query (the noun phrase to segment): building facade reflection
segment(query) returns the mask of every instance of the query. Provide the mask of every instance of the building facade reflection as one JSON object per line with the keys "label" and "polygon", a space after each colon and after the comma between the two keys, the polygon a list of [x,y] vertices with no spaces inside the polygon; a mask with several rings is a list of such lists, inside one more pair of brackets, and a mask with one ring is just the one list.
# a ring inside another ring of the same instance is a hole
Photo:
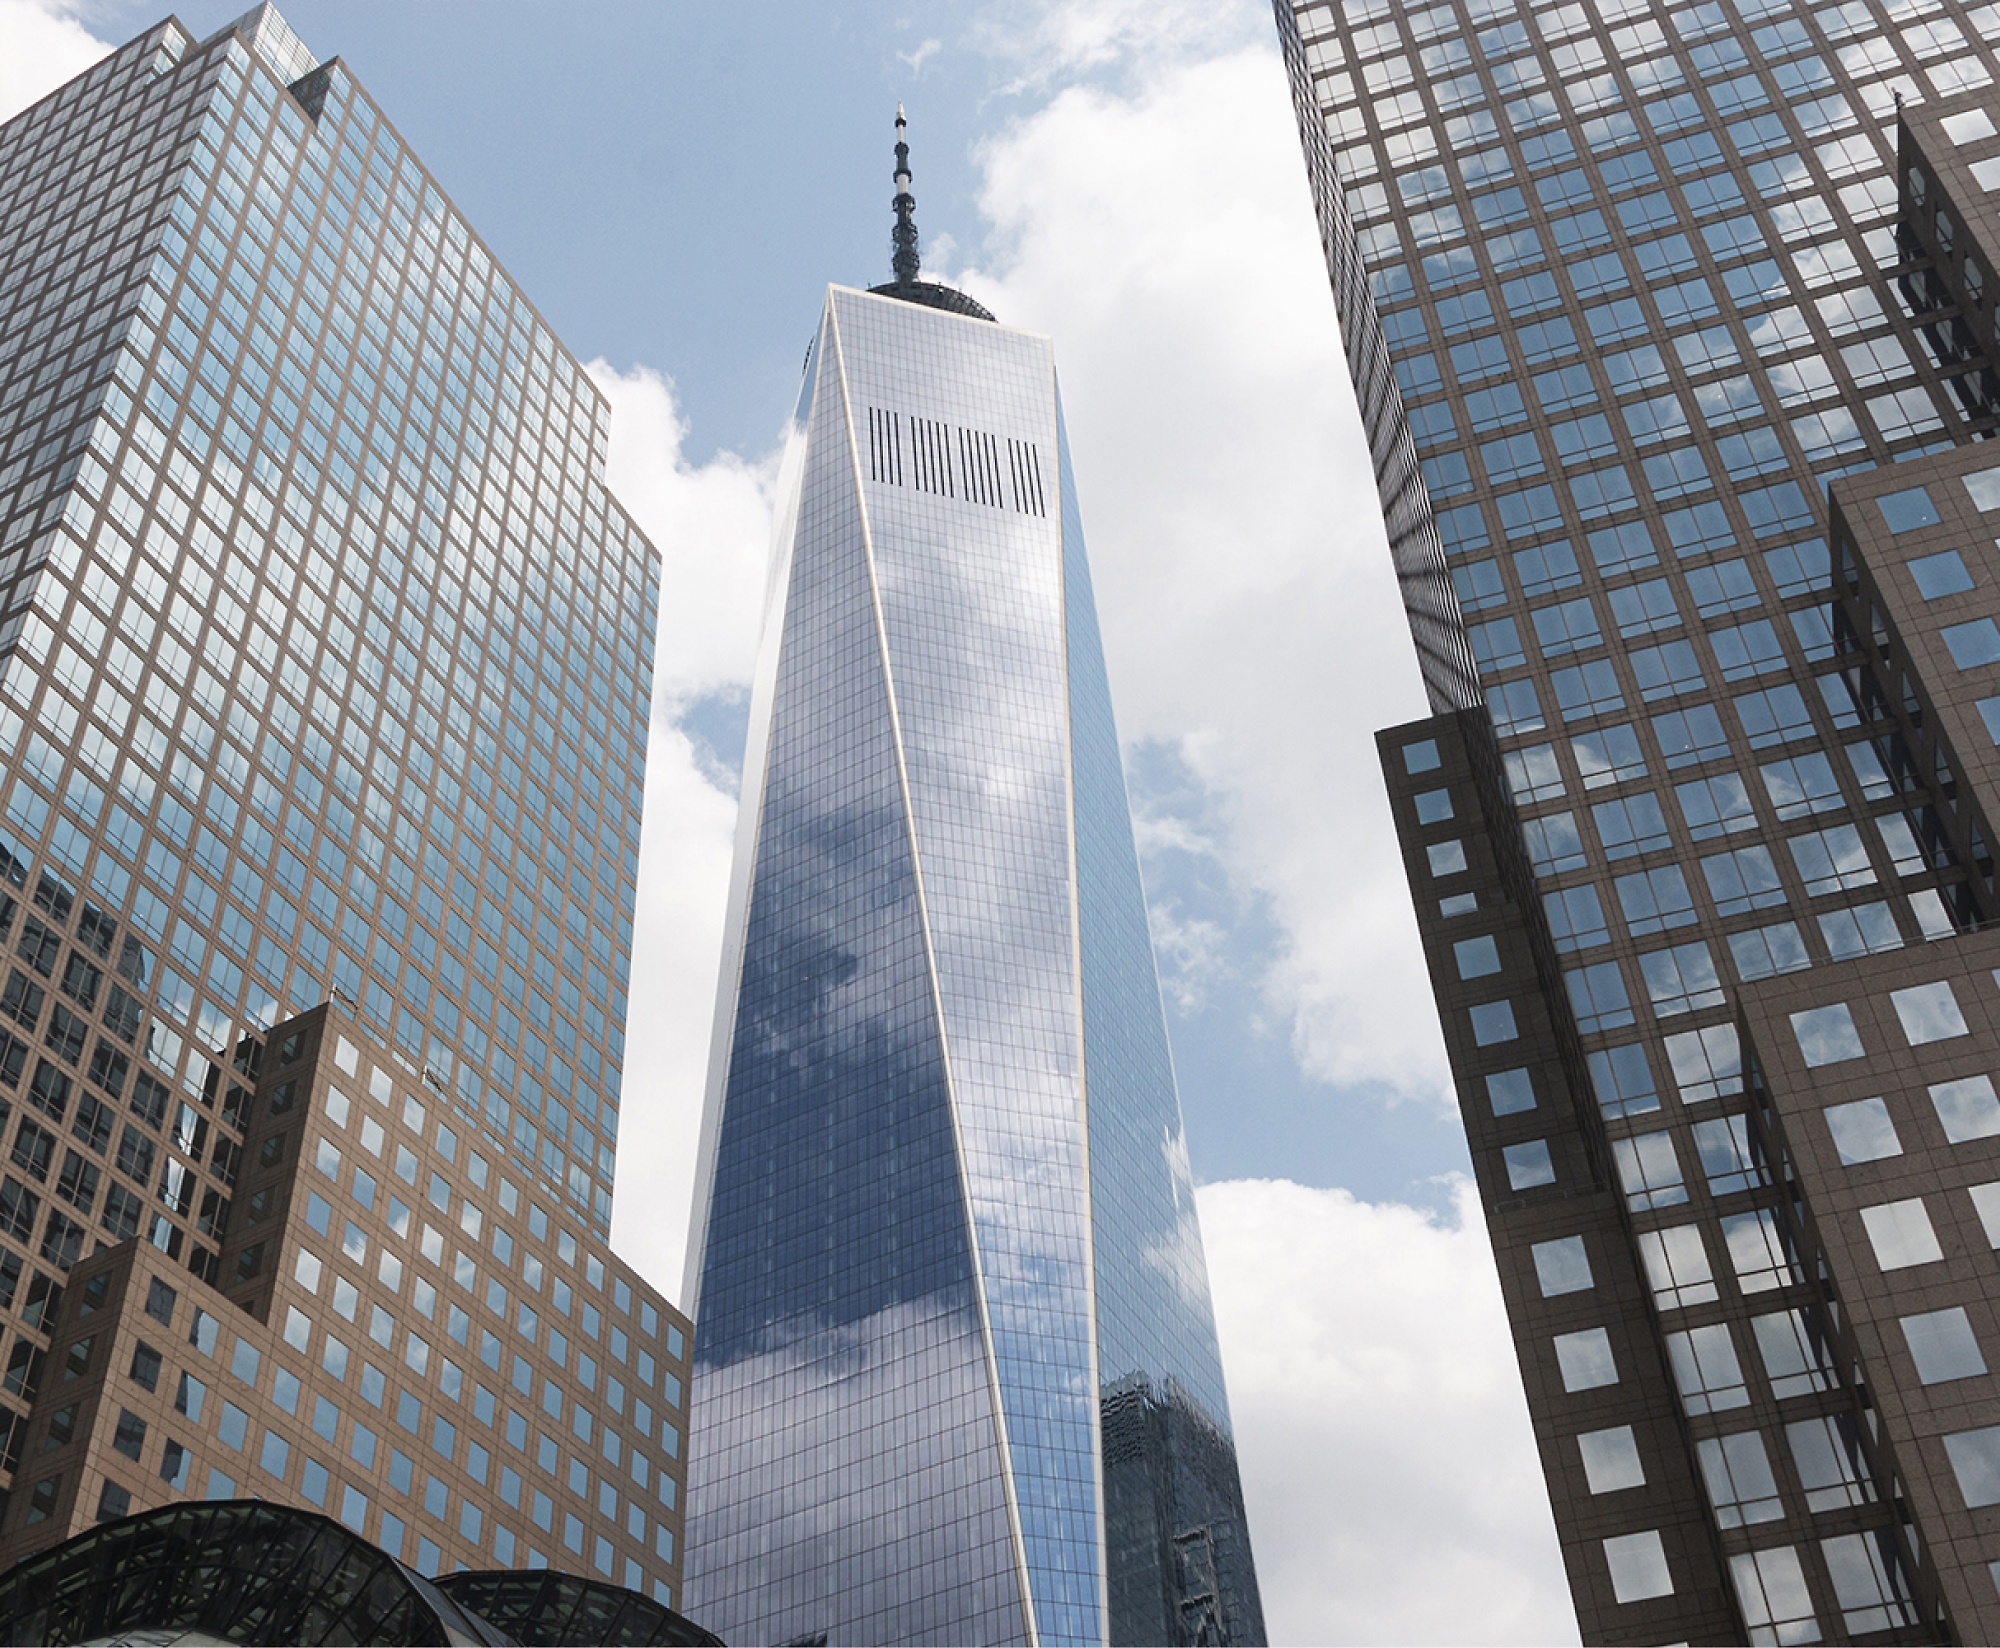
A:
{"label": "building facade reflection", "polygon": [[728,1640],[1259,1642],[1262,1633],[1198,1227],[1049,341],[999,324],[964,295],[916,280],[913,239],[908,269],[875,293],[831,287],[809,362],[784,473],[770,611],[753,707],[737,868],[688,1283],[697,1326],[690,1466],[690,1604]]}

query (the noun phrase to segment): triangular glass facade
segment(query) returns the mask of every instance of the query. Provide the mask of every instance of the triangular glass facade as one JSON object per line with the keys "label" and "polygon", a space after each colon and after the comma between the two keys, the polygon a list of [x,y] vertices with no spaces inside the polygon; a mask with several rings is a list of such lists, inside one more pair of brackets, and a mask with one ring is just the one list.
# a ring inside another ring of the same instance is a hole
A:
{"label": "triangular glass facade", "polygon": [[702,1161],[708,1200],[689,1261],[697,1327],[690,1490],[688,1606],[728,1640],[873,1642],[1262,1640],[1180,1120],[1047,339],[838,287],[831,290],[788,460],[771,610],[752,721],[737,888]]}

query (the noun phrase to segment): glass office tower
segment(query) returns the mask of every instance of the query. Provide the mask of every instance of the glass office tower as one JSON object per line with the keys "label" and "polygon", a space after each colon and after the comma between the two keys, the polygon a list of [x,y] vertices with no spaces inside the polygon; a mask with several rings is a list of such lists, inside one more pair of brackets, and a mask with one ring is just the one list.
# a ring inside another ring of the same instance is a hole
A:
{"label": "glass office tower", "polygon": [[[1976,1346],[1949,1377],[1918,1342],[1950,1313],[1975,1338],[1953,1286],[1985,1290],[1994,1260],[1983,1234],[1935,1251],[1860,1241],[1861,1231],[1975,1206],[1946,1180],[1988,1147],[1926,1104],[1872,1145],[1829,1144],[1912,1079],[1917,1020],[1848,1016],[1866,994],[1900,1002],[1960,979],[1994,910],[1990,827],[1939,709],[1975,683],[1907,669],[1899,635],[1924,625],[1897,535],[1962,487],[1924,468],[1995,428],[1991,301],[1967,229],[1990,231],[1978,148],[1950,206],[1912,164],[1989,135],[2000,9],[1939,0],[1279,2],[1275,10],[1344,337],[1433,717],[1379,738],[1424,942],[1579,1616],[1589,1641],[1983,1640],[1993,1631],[1995,1534],[1983,1486],[1946,1466],[1999,1417]],[[1987,1020],[1950,1010],[1952,1055],[2000,1063]],[[1886,1303],[1903,1270],[1936,1292],[1905,1317]],[[1892,1155],[1906,1176],[1895,1216],[1872,1204]]]}
{"label": "glass office tower", "polygon": [[0,1118],[1,1560],[49,1545],[96,1520],[186,1497],[284,1499],[322,1509],[420,1569],[554,1564],[669,1599],[677,1586],[684,1319],[607,1251],[658,559],[604,487],[605,402],[342,64],[318,62],[265,6],[203,43],[165,21],[0,128]]}
{"label": "glass office tower", "polygon": [[1262,1630],[1188,1164],[1048,339],[1002,326],[963,294],[916,280],[913,236],[896,283],[873,292],[830,288],[785,460],[770,601],[755,693],[689,1285],[697,1321],[690,1473],[689,1608],[727,1640],[869,1642],[1261,1642]]}

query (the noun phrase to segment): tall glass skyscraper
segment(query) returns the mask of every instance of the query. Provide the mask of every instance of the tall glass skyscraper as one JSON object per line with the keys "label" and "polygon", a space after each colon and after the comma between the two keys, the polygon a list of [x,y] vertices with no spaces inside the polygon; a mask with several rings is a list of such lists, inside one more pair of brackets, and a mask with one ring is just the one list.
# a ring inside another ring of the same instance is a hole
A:
{"label": "tall glass skyscraper", "polygon": [[1991,1241],[1977,1218],[2000,1120],[1960,1121],[2000,1062],[1983,925],[1995,914],[1988,751],[1971,610],[1992,574],[1991,478],[1974,442],[1994,432],[1991,188],[2000,9],[1945,0],[1449,0],[1276,4],[1321,235],[1433,718],[1381,734],[1381,752],[1573,1592],[1587,1641],[1988,1640],[2000,1623],[1996,1401]]}
{"label": "tall glass skyscraper", "polygon": [[771,591],[755,693],[688,1288],[697,1323],[690,1468],[689,1608],[729,1641],[1258,1643],[1262,1629],[1193,1195],[1049,340],[1002,326],[965,295],[918,279],[907,170],[900,148],[897,281],[872,292],[830,288],[785,457]]}
{"label": "tall glass skyscraper", "polygon": [[606,1249],[659,561],[604,486],[606,403],[341,62],[319,63],[268,5],[202,42],[167,20],[0,128],[0,1144],[0,1560],[105,1519],[190,1496],[277,1499],[322,1510],[420,1570],[553,1565],[675,1601],[687,1321]]}

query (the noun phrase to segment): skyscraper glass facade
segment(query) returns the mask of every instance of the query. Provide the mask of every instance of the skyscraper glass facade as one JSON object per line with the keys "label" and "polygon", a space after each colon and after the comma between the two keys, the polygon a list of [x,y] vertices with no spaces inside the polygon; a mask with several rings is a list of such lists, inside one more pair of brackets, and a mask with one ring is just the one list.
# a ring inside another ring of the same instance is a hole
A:
{"label": "skyscraper glass facade", "polygon": [[960,311],[834,287],[812,352],[790,451],[745,785],[733,930],[726,963],[689,1290],[698,1295],[689,1605],[721,1634],[861,1641],[1103,1642],[1262,1639],[1186,1157],[1048,342]]}
{"label": "skyscraper glass facade", "polygon": [[1938,1615],[1920,1538],[1905,1536],[1895,1471],[1856,1464],[1878,1434],[1861,1365],[1841,1353],[1842,1293],[1868,1283],[1830,1270],[1745,1054],[1741,1014],[1767,981],[1951,939],[1991,914],[1991,853],[1941,757],[1919,764],[1858,652],[1852,550],[1829,551],[1828,483],[1992,433],[1992,367],[1924,245],[1899,230],[1898,107],[1991,96],[2000,11],[1940,0],[1809,5],[1777,0],[1277,4],[1275,9],[1342,328],[1435,719],[1381,736],[1405,855],[1579,1612],[1591,1640],[1816,1640],[1819,1631],[1930,1633]]}
{"label": "skyscraper glass facade", "polygon": [[343,66],[321,62],[264,6],[202,43],[167,21],[0,128],[0,992],[0,1462],[35,1471],[11,1493],[0,1543],[16,1554],[124,1507],[244,1491],[313,1503],[418,1567],[567,1563],[665,1598],[677,1578],[685,1320],[607,1253],[658,560],[604,486],[606,403]]}

